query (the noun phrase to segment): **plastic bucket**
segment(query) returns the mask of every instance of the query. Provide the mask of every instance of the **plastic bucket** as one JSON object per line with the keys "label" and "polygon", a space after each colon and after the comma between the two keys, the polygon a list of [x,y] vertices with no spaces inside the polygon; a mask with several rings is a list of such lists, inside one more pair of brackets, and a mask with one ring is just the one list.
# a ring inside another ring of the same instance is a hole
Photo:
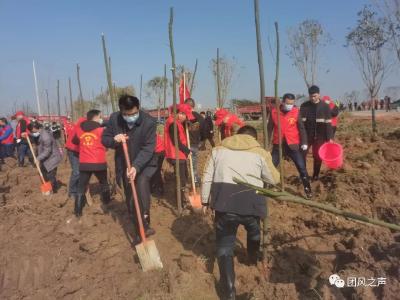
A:
{"label": "plastic bucket", "polygon": [[343,148],[340,144],[328,142],[328,143],[323,144],[320,148],[318,153],[321,159],[326,166],[331,169],[336,169],[340,168],[343,164]]}

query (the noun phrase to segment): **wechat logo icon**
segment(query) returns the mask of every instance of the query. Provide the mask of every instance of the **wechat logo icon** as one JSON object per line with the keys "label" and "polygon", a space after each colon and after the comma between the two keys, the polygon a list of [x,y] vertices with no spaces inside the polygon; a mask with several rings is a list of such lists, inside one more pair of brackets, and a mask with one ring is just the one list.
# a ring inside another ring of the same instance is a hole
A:
{"label": "wechat logo icon", "polygon": [[333,274],[329,277],[329,281],[330,285],[334,285],[339,288],[343,288],[345,285],[345,281],[341,279],[339,275],[335,274]]}

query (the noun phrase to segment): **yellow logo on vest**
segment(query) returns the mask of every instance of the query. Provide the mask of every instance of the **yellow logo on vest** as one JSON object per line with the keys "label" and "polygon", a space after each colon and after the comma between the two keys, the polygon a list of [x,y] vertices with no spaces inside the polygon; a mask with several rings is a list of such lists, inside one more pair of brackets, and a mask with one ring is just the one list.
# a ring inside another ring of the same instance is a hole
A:
{"label": "yellow logo on vest", "polygon": [[80,137],[81,140],[83,145],[86,146],[93,146],[95,142],[98,138],[95,134],[88,132],[84,132]]}

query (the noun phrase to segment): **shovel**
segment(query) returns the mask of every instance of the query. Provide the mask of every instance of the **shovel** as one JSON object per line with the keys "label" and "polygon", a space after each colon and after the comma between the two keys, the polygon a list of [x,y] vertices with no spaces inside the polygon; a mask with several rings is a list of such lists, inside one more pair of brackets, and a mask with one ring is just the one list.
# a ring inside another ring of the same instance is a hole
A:
{"label": "shovel", "polygon": [[[157,248],[153,240],[147,240],[145,235],[142,217],[139,204],[134,181],[132,178],[129,179],[132,190],[132,192],[139,229],[139,233],[141,238],[141,243],[135,246],[138,257],[141,265],[144,272],[151,270],[164,268]],[[127,166],[130,171],[131,168],[131,164],[128,152],[128,148],[125,140],[123,140],[122,145],[124,153]]]}
{"label": "shovel", "polygon": [[42,172],[40,168],[39,163],[36,158],[29,136],[27,136],[26,139],[29,145],[30,149],[31,152],[34,159],[35,164],[40,176],[42,182],[41,187],[41,191],[43,195],[50,195],[52,191],[52,186],[50,182],[46,182],[43,176]]}
{"label": "shovel", "polygon": [[[192,189],[193,191],[192,195],[189,195],[189,199],[191,206],[195,209],[201,209],[202,207],[200,195],[196,192],[196,188],[195,184],[194,175],[193,164],[192,157],[193,156],[189,155],[189,166],[191,174]],[[191,148],[190,144],[190,140],[189,135],[188,128],[186,125],[186,131],[187,141],[189,149]]]}

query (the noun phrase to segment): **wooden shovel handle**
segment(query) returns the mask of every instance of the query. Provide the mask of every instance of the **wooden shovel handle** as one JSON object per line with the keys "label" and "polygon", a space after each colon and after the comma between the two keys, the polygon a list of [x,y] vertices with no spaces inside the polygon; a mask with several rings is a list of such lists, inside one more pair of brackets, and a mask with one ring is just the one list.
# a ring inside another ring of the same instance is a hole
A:
{"label": "wooden shovel handle", "polygon": [[[142,242],[146,242],[146,238],[144,230],[143,222],[140,208],[139,204],[134,180],[133,181],[130,177],[129,179],[132,190],[132,192],[135,208],[139,227],[139,231]],[[122,142],[122,145],[124,153],[126,163],[129,170],[131,169],[131,165],[129,156],[128,149],[125,138]]]}
{"label": "wooden shovel handle", "polygon": [[40,176],[42,182],[44,185],[45,181],[43,175],[38,162],[35,154],[34,151],[33,147],[30,140],[29,136],[27,136],[26,139],[29,145],[30,149],[31,152],[34,159],[35,164]]}
{"label": "wooden shovel handle", "polygon": [[[196,195],[196,190],[194,177],[193,162],[192,157],[193,156],[189,155],[189,166],[191,174],[192,187],[193,191],[193,195]],[[188,146],[189,150],[191,148],[190,143],[190,139],[188,130],[188,126],[186,126],[186,134]]]}

